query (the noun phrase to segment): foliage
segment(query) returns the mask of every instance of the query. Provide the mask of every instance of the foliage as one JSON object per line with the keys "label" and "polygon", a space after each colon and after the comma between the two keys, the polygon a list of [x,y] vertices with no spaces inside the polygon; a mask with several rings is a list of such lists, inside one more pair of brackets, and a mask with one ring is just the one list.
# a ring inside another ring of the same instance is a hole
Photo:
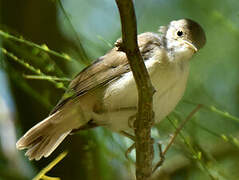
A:
{"label": "foliage", "polygon": [[[174,112],[165,120],[152,130],[155,141],[161,141],[163,150],[167,144],[169,137],[197,104],[203,104],[201,109],[186,125],[167,154],[165,163],[155,174],[155,179],[186,179],[195,180],[208,179],[233,180],[239,177],[238,164],[239,144],[238,127],[239,119],[238,76],[239,56],[238,51],[239,19],[238,12],[239,4],[236,0],[227,1],[219,0],[205,1],[196,1],[183,0],[171,1],[149,0],[149,1],[135,1],[139,32],[157,31],[158,26],[166,24],[171,20],[185,17],[193,19],[203,25],[207,35],[207,46],[191,61],[191,71],[186,93],[183,99]],[[18,7],[22,10],[19,16],[14,15],[14,6],[9,2],[2,0],[0,4],[4,8],[1,15],[0,37],[2,45],[0,49],[2,56],[0,64],[2,69],[8,76],[12,97],[16,107],[18,120],[15,124],[15,129],[18,137],[34,124],[45,117],[63,93],[67,86],[70,78],[89,63],[88,59],[94,59],[104,54],[120,35],[120,23],[116,6],[113,1],[98,1],[94,0],[82,1],[59,1],[52,2],[47,0],[35,5],[28,2]],[[89,179],[133,179],[134,169],[134,151],[131,155],[131,161],[124,159],[124,152],[132,142],[104,129],[100,128],[87,132],[83,131],[73,137],[69,137],[52,157],[64,149],[68,149],[69,153],[64,161],[60,162],[56,167],[49,172],[49,176],[56,176],[65,179]],[[4,151],[2,136],[0,132],[0,179],[28,179],[34,176],[48,164],[52,162],[52,158],[35,163],[23,160],[22,155],[16,152],[10,155]],[[157,147],[155,144],[155,163],[159,160]],[[54,13],[56,18],[49,22]],[[4,126],[2,122],[0,115],[0,127]],[[0,100],[5,99],[0,92]],[[0,91],[4,85],[0,84]],[[36,12],[30,11],[32,7]],[[42,14],[43,8],[46,15]],[[51,28],[55,29],[53,34]],[[3,11],[8,8],[8,12]],[[27,8],[26,4],[31,8]]]}

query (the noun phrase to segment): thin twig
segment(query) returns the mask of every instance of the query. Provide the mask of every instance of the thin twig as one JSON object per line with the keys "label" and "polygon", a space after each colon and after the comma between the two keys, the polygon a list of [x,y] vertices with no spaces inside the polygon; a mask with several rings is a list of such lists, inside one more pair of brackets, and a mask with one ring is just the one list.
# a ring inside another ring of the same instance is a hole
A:
{"label": "thin twig", "polygon": [[0,28],[0,36],[4,37],[2,38],[13,40],[13,41],[25,44],[31,47],[33,47],[41,50],[55,56],[60,58],[63,59],[70,61],[76,61],[76,60],[72,58],[68,55],[64,53],[62,54],[59,53],[48,48],[47,45],[43,44],[44,45],[39,45],[27,40],[26,40],[22,38],[23,37],[19,38],[8,33],[3,31]]}
{"label": "thin twig", "polygon": [[134,125],[135,129],[136,145],[136,180],[145,180],[149,179],[152,173],[153,147],[151,136],[151,128],[153,124],[153,107],[152,103],[154,91],[154,89],[151,83],[150,78],[147,71],[139,50],[137,42],[137,32],[136,19],[134,10],[134,6],[132,0],[116,0],[117,5],[120,13],[121,20],[122,34],[123,46],[123,50],[126,54],[135,79],[138,91],[138,111]]}
{"label": "thin twig", "polygon": [[59,81],[68,82],[71,80],[68,78],[62,77],[62,78],[54,76],[50,76],[46,75],[43,76],[39,75],[25,75],[24,73],[23,77],[27,78],[25,79],[30,79],[45,80],[50,80]]}
{"label": "thin twig", "polygon": [[84,49],[79,36],[74,27],[62,4],[61,0],[59,0],[57,1],[65,17],[73,32],[78,44],[79,44],[79,48],[78,48],[80,56],[83,62],[87,64],[85,65],[89,65],[90,63],[90,61],[87,55],[87,54]]}
{"label": "thin twig", "polygon": [[49,178],[52,179],[58,179],[56,178],[51,178],[51,177],[44,175],[49,171],[55,166],[66,156],[68,152],[67,153],[66,151],[62,153],[57,157],[49,164],[38,173],[33,179],[34,180],[49,179]]}
{"label": "thin twig", "polygon": [[[5,55],[9,57],[24,67],[36,74],[40,76],[47,76],[47,75],[43,73],[40,69],[34,67],[28,63],[24,60],[19,58],[12,53],[7,51],[7,49],[0,47],[0,51]],[[58,82],[52,79],[46,79],[50,82],[52,82],[55,86],[56,87],[60,89],[66,90],[67,89],[62,82]]]}
{"label": "thin twig", "polygon": [[155,166],[153,170],[153,172],[155,172],[157,168],[161,166],[164,161],[165,157],[165,156],[167,152],[174,142],[176,138],[185,125],[195,114],[195,113],[199,111],[199,110],[202,106],[203,105],[199,104],[197,106],[185,119],[176,130],[173,135],[169,142],[163,151],[162,152],[161,146],[159,143],[160,157],[161,159],[160,160]]}
{"label": "thin twig", "polygon": [[[202,108],[206,109],[219,115],[226,118],[230,119],[234,121],[239,122],[239,117],[237,117],[229,113],[230,112],[223,111],[217,108],[213,105],[210,105],[202,104]],[[185,100],[182,102],[195,105],[199,103],[197,103],[189,100]]]}

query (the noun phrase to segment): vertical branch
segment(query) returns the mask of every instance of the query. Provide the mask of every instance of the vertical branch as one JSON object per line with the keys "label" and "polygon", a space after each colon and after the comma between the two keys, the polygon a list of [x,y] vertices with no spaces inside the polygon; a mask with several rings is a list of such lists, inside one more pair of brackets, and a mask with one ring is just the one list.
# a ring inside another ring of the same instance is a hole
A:
{"label": "vertical branch", "polygon": [[121,21],[122,33],[123,45],[123,49],[126,54],[130,64],[136,83],[138,91],[138,111],[136,119],[134,126],[135,127],[136,145],[136,176],[137,180],[146,180],[151,176],[152,170],[153,148],[153,144],[151,138],[151,129],[153,122],[153,107],[152,103],[154,91],[151,81],[144,63],[139,50],[137,42],[137,34],[136,19],[132,0],[116,0],[117,5],[120,13]]}

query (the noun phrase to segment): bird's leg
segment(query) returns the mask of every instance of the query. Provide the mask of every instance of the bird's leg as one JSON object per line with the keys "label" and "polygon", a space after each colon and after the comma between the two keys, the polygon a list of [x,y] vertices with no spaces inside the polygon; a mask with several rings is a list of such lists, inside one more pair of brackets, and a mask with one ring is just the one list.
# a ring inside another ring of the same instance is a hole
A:
{"label": "bird's leg", "polygon": [[[132,150],[136,148],[135,139],[136,141],[135,136],[132,135],[124,131],[121,131],[121,134],[129,138],[133,141],[135,142],[129,147],[125,153],[125,157],[128,159],[129,159],[129,155],[132,151]],[[133,114],[135,115],[130,116],[128,120],[128,126],[133,129],[134,129],[134,123],[136,119],[137,114]],[[152,143],[154,144],[154,140],[155,139],[151,138]],[[131,109],[132,111],[132,108]]]}
{"label": "bird's leg", "polygon": [[129,159],[129,154],[136,148],[136,144],[134,143],[126,150],[125,155],[126,159],[130,160]]}
{"label": "bird's leg", "polygon": [[165,154],[166,152],[162,150],[162,146],[161,143],[157,142],[159,150],[159,155],[160,159],[156,165],[155,166],[153,170],[153,172],[155,172],[157,168],[161,166],[165,160]]}
{"label": "bird's leg", "polygon": [[[135,149],[135,136],[132,135],[124,131],[121,131],[121,134],[127,137],[133,141],[133,144],[129,147],[125,153],[126,160],[127,159],[129,159],[129,154],[133,151],[131,150]],[[136,114],[135,114],[131,116],[130,116],[128,120],[128,124],[129,128],[130,128],[134,129],[134,123],[136,119]],[[134,109],[135,110],[137,110],[136,106]],[[131,109],[132,111],[132,108]]]}
{"label": "bird's leg", "polygon": [[[112,109],[108,110],[102,109],[102,106],[95,105],[93,110],[96,114],[111,113],[122,111],[130,111],[134,112],[137,111],[137,107],[135,106],[127,107],[123,107],[115,109]],[[120,131],[119,133],[124,136],[128,137],[130,139],[134,142],[127,150],[125,153],[125,157],[128,159],[130,158],[128,157],[129,153],[135,148],[135,137],[129,133],[128,133],[124,131]],[[131,128],[133,128],[133,124],[136,118],[136,115],[133,115],[129,117],[128,122],[128,126]]]}
{"label": "bird's leg", "polygon": [[120,131],[120,135],[121,133],[122,135],[127,137],[133,141],[135,142],[135,136],[134,136],[129,133],[124,131]]}
{"label": "bird's leg", "polygon": [[124,131],[120,131],[120,135],[121,133],[122,135],[127,137],[133,141],[133,144],[126,150],[125,155],[126,159],[129,159],[129,154],[133,151],[131,150],[135,149],[135,136],[132,135]]}
{"label": "bird's leg", "polygon": [[131,116],[130,116],[128,120],[128,126],[132,129],[134,129],[134,123],[136,119],[136,114],[135,114]]}
{"label": "bird's leg", "polygon": [[[137,147],[136,146],[135,139],[136,141],[135,136],[132,135],[124,131],[122,131],[119,133],[127,137],[133,141],[134,143],[126,150],[125,155],[126,159],[129,159],[129,155],[132,151],[133,150]],[[151,143],[154,144],[154,140],[155,139],[151,138]],[[163,152],[161,150],[161,149],[160,147],[160,152]],[[163,157],[163,155],[160,155],[160,157]],[[163,153],[161,153],[159,153],[161,154]]]}

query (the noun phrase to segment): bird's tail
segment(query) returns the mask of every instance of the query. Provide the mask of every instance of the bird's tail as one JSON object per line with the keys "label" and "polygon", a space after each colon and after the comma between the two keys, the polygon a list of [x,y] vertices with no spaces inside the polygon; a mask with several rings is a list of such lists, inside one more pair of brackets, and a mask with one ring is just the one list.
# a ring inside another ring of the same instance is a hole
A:
{"label": "bird's tail", "polygon": [[51,115],[41,122],[37,124],[28,131],[24,136],[20,138],[16,144],[17,149],[21,150],[24,149],[28,149],[25,155],[29,157],[30,160],[39,160],[43,157],[48,157],[57,147],[71,131],[73,128],[77,126],[77,125],[73,123],[75,122],[62,120],[62,116],[58,114],[58,112]]}

